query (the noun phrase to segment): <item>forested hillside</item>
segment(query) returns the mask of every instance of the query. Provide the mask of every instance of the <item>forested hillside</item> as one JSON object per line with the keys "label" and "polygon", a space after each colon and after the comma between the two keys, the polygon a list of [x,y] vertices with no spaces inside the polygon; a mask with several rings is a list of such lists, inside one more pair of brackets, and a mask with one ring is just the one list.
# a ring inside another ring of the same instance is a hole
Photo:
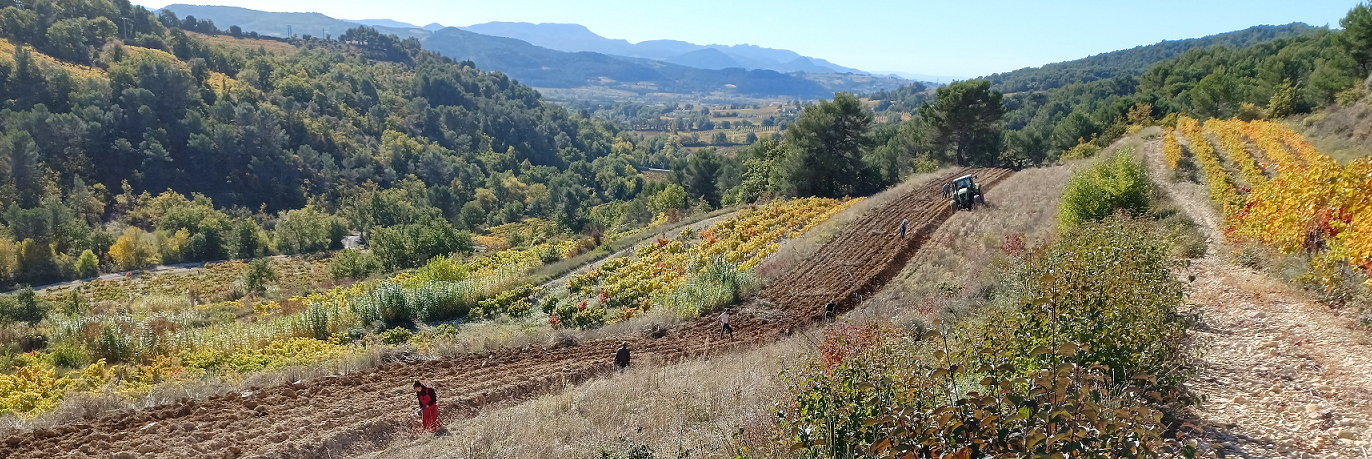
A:
{"label": "forested hillside", "polygon": [[[969,146],[982,164],[1037,164],[1067,156],[1088,156],[1124,134],[1128,126],[1159,118],[1170,124],[1174,114],[1221,118],[1281,118],[1335,104],[1354,103],[1367,93],[1369,43],[1361,24],[1351,21],[1345,30],[1329,30],[1296,24],[1274,28],[1260,27],[1199,40],[1171,42],[1023,72],[957,83],[933,93],[917,86],[870,94],[878,109],[891,113],[918,113],[946,92],[960,93],[979,82],[989,85],[987,89],[1003,98],[1003,112],[975,118],[976,122],[992,122],[1001,133],[998,140],[984,138]],[[928,116],[917,116],[902,126],[884,130],[899,135],[886,142],[889,148],[900,149],[923,165],[952,159],[950,148],[931,143],[933,129]],[[1172,53],[1184,46],[1192,49],[1147,66],[1148,59]],[[997,85],[1020,92],[997,90]],[[1359,9],[1348,16],[1357,20]],[[1105,69],[1093,74],[1090,68]],[[1231,43],[1251,43],[1241,47]]]}
{"label": "forested hillside", "polygon": [[[438,224],[449,232],[541,216],[579,230],[591,205],[636,197],[647,188],[630,163],[651,154],[615,127],[576,116],[499,73],[490,73],[419,49],[419,44],[359,27],[331,41],[316,39],[284,42],[205,36],[187,30],[215,31],[213,25],[167,15],[160,17],[126,2],[60,0],[27,5],[9,2],[0,12],[5,41],[0,59],[0,121],[5,127],[0,149],[0,209],[4,209],[0,245],[0,278],[5,283],[40,283],[160,263],[245,257],[335,248],[348,228],[365,233],[376,227]],[[282,222],[304,227],[315,241],[283,241]]]}
{"label": "forested hillside", "polygon": [[1301,23],[1294,23],[1280,26],[1257,26],[1242,30],[1193,39],[1170,40],[1151,45],[1139,46],[1131,49],[1109,52],[1071,61],[1049,64],[1035,68],[1028,68],[986,76],[997,90],[1007,93],[1048,90],[1074,83],[1082,83],[1121,76],[1138,76],[1156,62],[1178,56],[1192,49],[1202,49],[1217,46],[1245,47],[1270,39],[1304,35],[1314,33],[1320,29]]}

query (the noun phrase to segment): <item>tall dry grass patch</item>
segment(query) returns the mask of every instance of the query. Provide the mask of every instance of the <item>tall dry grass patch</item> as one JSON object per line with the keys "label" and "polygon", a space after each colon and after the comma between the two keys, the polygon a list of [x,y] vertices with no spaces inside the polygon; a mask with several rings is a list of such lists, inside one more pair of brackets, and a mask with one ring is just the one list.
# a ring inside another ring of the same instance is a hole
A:
{"label": "tall dry grass patch", "polygon": [[889,320],[896,317],[900,322],[922,322],[931,318],[960,314],[984,300],[990,284],[989,269],[996,258],[1027,249],[1048,240],[1056,231],[1056,219],[1062,193],[1076,165],[1024,170],[1002,181],[986,193],[987,206],[968,212],[958,212],[939,228],[899,275],[850,315],[859,320]]}
{"label": "tall dry grass patch", "polygon": [[783,372],[815,347],[805,339],[796,338],[750,351],[676,364],[655,363],[650,356],[635,356],[635,364],[627,372],[510,407],[492,410],[468,419],[447,424],[446,435],[412,437],[387,450],[363,457],[531,458],[536,457],[649,457],[642,454],[650,451],[653,457],[734,457],[746,440],[753,455],[769,453],[756,450],[776,437],[776,406],[786,398]]}

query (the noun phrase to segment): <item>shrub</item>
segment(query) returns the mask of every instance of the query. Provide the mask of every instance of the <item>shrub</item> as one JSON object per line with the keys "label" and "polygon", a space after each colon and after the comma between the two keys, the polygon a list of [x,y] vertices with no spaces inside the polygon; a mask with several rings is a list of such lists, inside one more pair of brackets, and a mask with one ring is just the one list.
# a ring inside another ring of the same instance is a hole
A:
{"label": "shrub", "polygon": [[1065,227],[1071,227],[1092,221],[1100,221],[1118,211],[1123,211],[1137,217],[1147,211],[1153,194],[1152,185],[1142,164],[1134,158],[1131,151],[1125,151],[1108,158],[1102,158],[1088,168],[1078,172],[1072,177],[1063,193],[1059,222]]}
{"label": "shrub", "polygon": [[356,249],[346,249],[336,253],[330,262],[328,269],[331,276],[336,279],[360,279],[381,271],[381,263],[373,253]]}
{"label": "shrub", "polygon": [[1179,312],[1183,292],[1170,267],[1170,248],[1152,222],[1111,218],[1065,230],[1059,241],[1041,251],[1029,252],[1028,263],[1012,269],[1001,298],[1012,300],[1005,314],[990,314],[973,326],[905,336],[890,325],[837,326],[827,330],[820,346],[822,357],[802,366],[791,385],[792,403],[778,415],[785,432],[805,457],[1195,457],[1196,443],[1163,438],[1179,406],[1191,402],[1181,384],[1196,371],[1198,359],[1185,330],[1196,320]]}
{"label": "shrub", "polygon": [[408,297],[400,285],[394,282],[387,281],[380,283],[372,293],[381,320],[389,324],[412,320],[417,316]]}
{"label": "shrub", "polygon": [[242,279],[245,287],[249,292],[254,293],[264,291],[268,283],[274,282],[278,280],[279,276],[276,270],[272,268],[267,258],[259,258],[248,263],[248,268]]}
{"label": "shrub", "polygon": [[546,264],[550,263],[554,263],[562,259],[561,255],[558,250],[557,246],[549,243],[547,246],[539,255],[541,261]]}
{"label": "shrub", "polygon": [[1071,148],[1064,153],[1061,158],[1064,160],[1083,159],[1093,157],[1103,149],[1093,142],[1087,142],[1083,140],[1079,144]]}
{"label": "shrub", "polygon": [[346,234],[346,226],[341,218],[320,211],[313,206],[307,206],[303,208],[283,212],[277,222],[273,233],[277,249],[284,254],[306,253],[323,251],[341,245],[341,240]]}
{"label": "shrub", "polygon": [[456,253],[471,254],[474,249],[470,233],[457,230],[444,221],[436,219],[424,224],[406,225],[374,229],[369,242],[377,257],[388,270],[397,270],[421,266],[433,257]]}
{"label": "shrub", "polygon": [[[886,346],[872,349],[864,359],[841,365],[822,387],[821,396],[798,402],[798,414],[820,415],[832,406],[842,414],[831,415],[814,430],[793,429],[795,437],[812,451],[831,457],[909,457],[917,452],[928,457],[1155,457],[1159,451],[1180,452],[1189,446],[1162,439],[1158,412],[1148,406],[1148,398],[1136,390],[1120,390],[1113,380],[1098,369],[1069,364],[1020,377],[999,373],[989,368],[974,368],[949,356],[919,362],[912,371],[882,373],[878,384],[870,383],[867,361],[878,360],[869,354],[890,351]],[[892,400],[902,409],[867,411],[881,400]],[[1070,347],[1061,356],[1070,357]]]}
{"label": "shrub", "polygon": [[123,233],[109,250],[110,255],[114,262],[123,268],[129,270],[141,269],[154,266],[159,262],[159,256],[154,236],[145,232],[138,228],[131,226],[125,229]]}
{"label": "shrub", "polygon": [[524,284],[502,292],[494,297],[482,300],[478,303],[478,307],[472,310],[471,315],[474,318],[490,317],[501,314],[505,314],[514,317],[520,317],[527,314],[532,308],[531,298],[538,290],[531,284]]}
{"label": "shrub", "polygon": [[724,306],[737,303],[745,293],[758,283],[756,277],[750,270],[746,270],[717,258],[710,261],[704,272],[693,273],[684,285],[668,294],[663,302],[667,307],[683,317],[693,317],[713,312]]}
{"label": "shrub", "polygon": [[59,344],[51,347],[46,351],[49,359],[56,367],[73,369],[85,367],[91,363],[90,355],[83,349],[77,346],[66,344]]}
{"label": "shrub", "polygon": [[413,336],[413,334],[410,330],[400,327],[396,327],[391,329],[383,331],[380,336],[383,343],[387,344],[396,345],[408,343]]}
{"label": "shrub", "polygon": [[75,263],[74,267],[79,277],[84,278],[95,277],[98,273],[98,267],[99,261],[96,255],[89,249],[85,249],[80,255]]}
{"label": "shrub", "polygon": [[1354,105],[1368,94],[1362,85],[1356,85],[1340,92],[1335,95],[1335,100],[1338,105],[1348,107]]}
{"label": "shrub", "polygon": [[16,322],[22,322],[33,325],[43,320],[51,309],[49,303],[38,297],[32,289],[27,287],[11,295],[0,296],[0,324],[6,324]]}
{"label": "shrub", "polygon": [[586,329],[598,327],[604,325],[606,318],[606,309],[602,306],[590,306],[588,301],[562,303],[557,300],[550,299],[545,302],[546,310],[551,310],[549,323],[555,326],[559,326]]}
{"label": "shrub", "polygon": [[1071,361],[1082,366],[1100,365],[1108,369],[1112,378],[1123,382],[1138,374],[1154,375],[1158,381],[1150,384],[1161,390],[1179,391],[1181,383],[1192,375],[1196,356],[1186,332],[1198,319],[1179,312],[1184,290],[1171,268],[1170,247],[1158,230],[1145,221],[1111,218],[1101,223],[1092,223],[1066,230],[1059,240],[1029,266],[1026,278],[1030,281],[1016,296],[1020,305],[1007,349],[1014,357],[1016,365],[1034,371],[1053,367],[1061,362],[1039,354],[1041,345],[1052,349],[1073,342],[1082,347]]}
{"label": "shrub", "polygon": [[99,340],[93,350],[99,358],[110,361],[112,363],[121,363],[131,361],[134,355],[133,347],[130,337],[124,333],[116,326],[105,324],[101,329]]}

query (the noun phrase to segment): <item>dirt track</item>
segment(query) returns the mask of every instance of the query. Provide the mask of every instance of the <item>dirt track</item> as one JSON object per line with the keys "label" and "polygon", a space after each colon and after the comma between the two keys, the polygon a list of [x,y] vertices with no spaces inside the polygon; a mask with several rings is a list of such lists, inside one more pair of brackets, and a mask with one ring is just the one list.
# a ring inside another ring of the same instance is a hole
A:
{"label": "dirt track", "polygon": [[1208,255],[1191,266],[1187,273],[1195,276],[1188,302],[1197,305],[1205,322],[1195,333],[1207,340],[1204,370],[1188,386],[1206,400],[1196,407],[1193,422],[1202,428],[1203,450],[1215,449],[1216,456],[1258,459],[1277,458],[1369,458],[1372,428],[1372,342],[1352,319],[1318,302],[1313,296],[1269,275],[1230,262],[1221,229],[1223,219],[1209,203],[1206,188],[1200,184],[1167,179],[1171,175],[1163,163],[1160,139],[1145,144],[1145,156],[1154,179],[1197,224],[1211,242]]}
{"label": "dirt track", "polygon": [[[1002,169],[957,170],[868,211],[829,241],[803,264],[786,273],[762,292],[767,308],[745,308],[734,315],[735,340],[720,340],[714,317],[696,319],[656,337],[636,336],[583,342],[578,345],[552,348],[527,347],[429,361],[390,364],[367,371],[197,400],[189,400],[133,412],[116,413],[87,423],[22,433],[0,440],[0,457],[322,457],[381,448],[410,426],[414,399],[408,387],[415,378],[433,382],[438,389],[445,419],[471,415],[482,408],[555,391],[608,373],[614,346],[627,339],[637,358],[680,361],[734,347],[769,342],[822,319],[825,302],[836,299],[839,313],[850,310],[901,270],[931,233],[953,213],[939,190],[944,181],[965,173],[975,173],[988,189],[1012,173]],[[902,242],[895,235],[901,220],[909,219],[907,238]]]}

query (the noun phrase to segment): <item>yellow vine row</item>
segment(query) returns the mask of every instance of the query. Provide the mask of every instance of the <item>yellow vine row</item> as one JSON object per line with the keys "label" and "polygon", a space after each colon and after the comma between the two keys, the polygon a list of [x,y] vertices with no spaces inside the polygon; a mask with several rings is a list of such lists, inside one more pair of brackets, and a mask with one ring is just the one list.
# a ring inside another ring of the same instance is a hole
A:
{"label": "yellow vine row", "polygon": [[1180,162],[1182,154],[1181,148],[1176,136],[1174,129],[1166,129],[1163,140],[1163,147],[1165,158],[1170,169],[1175,170]]}
{"label": "yellow vine row", "polygon": [[1251,188],[1267,181],[1267,177],[1247,150],[1248,145],[1244,138],[1243,127],[1246,123],[1238,119],[1226,120],[1211,120],[1205,123],[1204,130],[1215,136],[1228,158],[1238,169],[1242,177]]}
{"label": "yellow vine row", "polygon": [[1222,206],[1226,216],[1231,215],[1241,201],[1228,170],[1222,165],[1211,144],[1204,134],[1197,120],[1183,116],[1177,121],[1179,126],[1189,142],[1191,151],[1205,173],[1211,198]]}

